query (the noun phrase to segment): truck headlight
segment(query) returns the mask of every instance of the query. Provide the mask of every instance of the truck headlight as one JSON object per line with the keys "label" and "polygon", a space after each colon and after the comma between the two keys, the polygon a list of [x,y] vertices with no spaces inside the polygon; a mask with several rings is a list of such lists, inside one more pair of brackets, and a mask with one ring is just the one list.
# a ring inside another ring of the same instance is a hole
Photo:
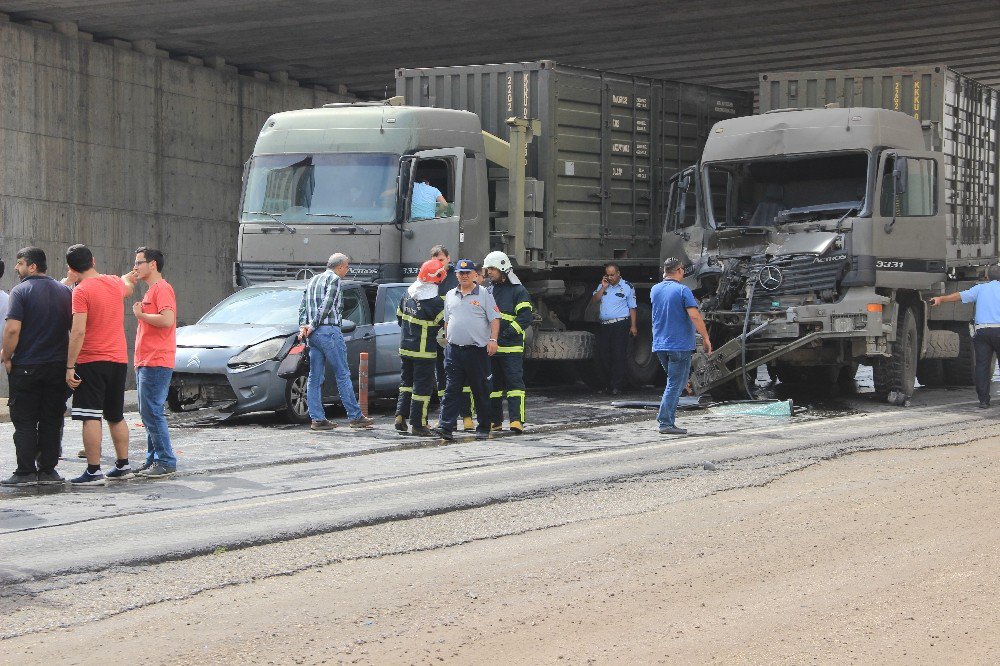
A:
{"label": "truck headlight", "polygon": [[278,338],[273,338],[249,347],[232,357],[227,364],[229,368],[236,369],[246,369],[276,358],[284,344],[285,338],[280,337]]}

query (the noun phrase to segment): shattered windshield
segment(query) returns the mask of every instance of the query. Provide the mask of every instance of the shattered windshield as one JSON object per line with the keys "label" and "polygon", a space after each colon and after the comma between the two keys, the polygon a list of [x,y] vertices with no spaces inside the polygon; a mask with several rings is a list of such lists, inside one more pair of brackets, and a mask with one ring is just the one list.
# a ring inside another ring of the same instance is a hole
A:
{"label": "shattered windshield", "polygon": [[787,222],[839,218],[852,208],[858,211],[864,210],[870,160],[868,153],[859,152],[817,156],[772,158],[731,162],[708,163],[705,168],[706,195],[711,204],[709,208],[715,226],[773,226]]}
{"label": "shattered windshield", "polygon": [[387,223],[394,221],[399,156],[391,154],[365,153],[316,154],[261,155],[253,158],[247,175],[242,210],[242,221],[266,221],[275,216],[283,222],[331,224],[339,221]]}

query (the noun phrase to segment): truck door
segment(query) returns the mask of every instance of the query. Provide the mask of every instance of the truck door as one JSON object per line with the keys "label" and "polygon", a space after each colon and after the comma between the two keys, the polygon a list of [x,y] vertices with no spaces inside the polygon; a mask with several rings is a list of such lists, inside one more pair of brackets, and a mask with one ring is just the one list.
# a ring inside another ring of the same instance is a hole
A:
{"label": "truck door", "polygon": [[697,168],[693,166],[676,173],[668,182],[668,201],[662,236],[660,254],[660,263],[671,257],[681,259],[688,268],[700,257],[704,242],[704,228],[699,222],[697,207]]}
{"label": "truck door", "polygon": [[944,279],[947,231],[942,205],[943,186],[939,154],[930,152],[901,151],[889,150],[880,155],[878,176],[875,192],[876,200],[872,202],[873,244],[877,286],[904,288],[929,288],[931,284]]}
{"label": "truck door", "polygon": [[[410,166],[409,186],[401,229],[402,239],[400,252],[404,278],[414,278],[421,263],[427,259],[429,249],[436,244],[443,244],[454,252],[459,250],[463,175],[465,152],[463,148],[450,148],[421,151],[414,154]],[[432,211],[426,204],[414,210],[413,191],[423,180],[440,191],[448,203],[436,205]]]}

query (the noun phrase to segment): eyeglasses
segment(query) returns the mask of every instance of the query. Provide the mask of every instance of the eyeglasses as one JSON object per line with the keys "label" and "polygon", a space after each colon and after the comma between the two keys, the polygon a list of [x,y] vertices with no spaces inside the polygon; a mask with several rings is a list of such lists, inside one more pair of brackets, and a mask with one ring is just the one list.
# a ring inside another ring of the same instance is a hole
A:
{"label": "eyeglasses", "polygon": [[139,261],[134,262],[134,266],[139,266],[143,264],[149,263],[148,260],[143,260]]}

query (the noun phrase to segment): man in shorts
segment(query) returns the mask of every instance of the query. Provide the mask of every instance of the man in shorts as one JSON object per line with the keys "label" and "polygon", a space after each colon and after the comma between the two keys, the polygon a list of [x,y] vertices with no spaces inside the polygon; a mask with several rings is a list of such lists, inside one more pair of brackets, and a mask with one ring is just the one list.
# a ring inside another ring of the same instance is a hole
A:
{"label": "man in shorts", "polygon": [[[77,282],[72,295],[72,321],[66,365],[66,383],[74,392],[71,418],[83,422],[83,443],[88,465],[84,473],[69,482],[76,486],[105,486],[106,478],[122,479],[132,475],[128,457],[129,434],[124,418],[124,397],[128,359],[124,323],[124,308],[123,299],[132,295],[134,287],[130,274],[122,277],[97,273],[92,251],[83,244],[70,246],[66,254],[69,278]],[[115,467],[106,476],[101,470],[102,417],[107,421],[116,453]]]}

